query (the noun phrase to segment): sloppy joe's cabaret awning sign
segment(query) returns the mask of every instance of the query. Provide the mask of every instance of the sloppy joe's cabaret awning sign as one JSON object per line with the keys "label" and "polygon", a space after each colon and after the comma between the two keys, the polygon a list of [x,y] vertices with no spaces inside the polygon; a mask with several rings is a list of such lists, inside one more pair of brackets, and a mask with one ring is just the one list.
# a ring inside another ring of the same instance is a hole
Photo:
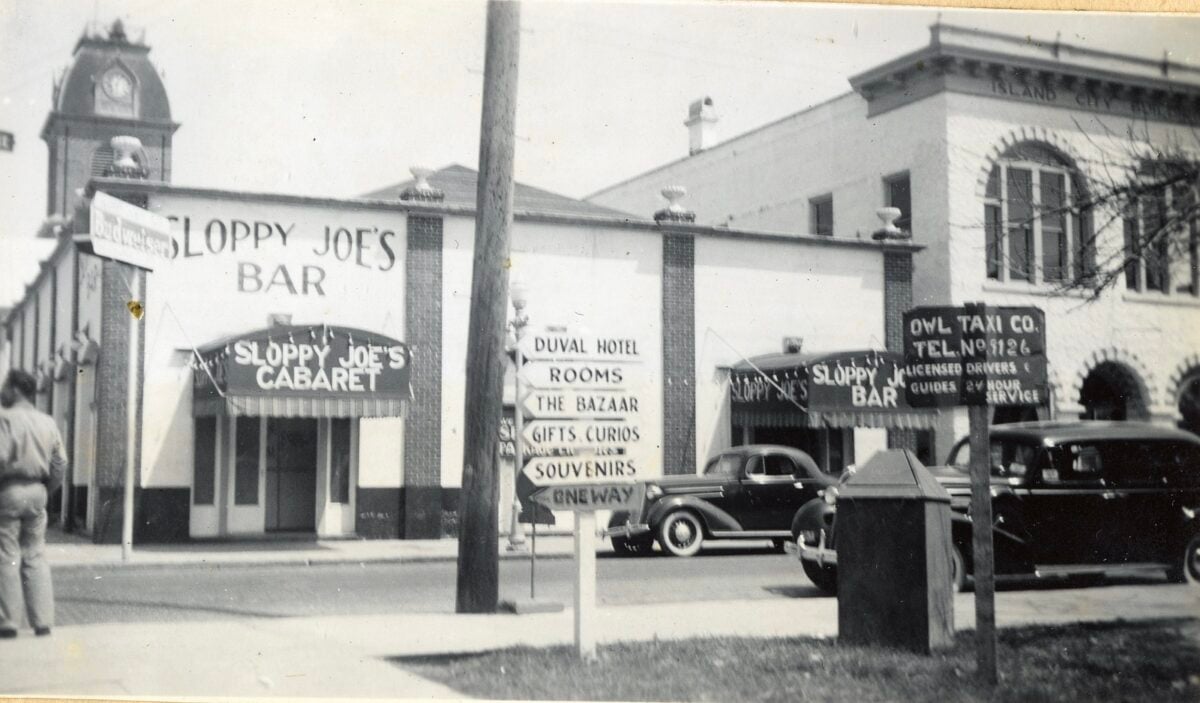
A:
{"label": "sloppy joe's cabaret awning sign", "polygon": [[[399,415],[398,403],[408,399],[410,378],[409,349],[403,342],[359,329],[333,326],[290,326],[258,331],[216,343],[201,350],[199,360],[193,362],[194,398],[198,413],[203,414],[213,398],[224,399],[229,404],[243,403],[261,410],[265,404],[253,399],[272,397],[322,402],[332,400],[355,401],[326,407],[324,412],[301,412],[296,409],[317,406],[300,402],[283,403],[281,412],[237,412],[238,408],[226,408],[236,414],[362,415]],[[394,406],[394,411],[372,412],[363,409]]]}
{"label": "sloppy joe's cabaret awning sign", "polygon": [[731,406],[734,424],[768,426],[925,428],[931,426],[935,413],[913,409],[906,400],[903,356],[897,353],[881,351],[851,351],[819,356],[794,354],[774,355],[744,362],[734,369],[731,375]]}

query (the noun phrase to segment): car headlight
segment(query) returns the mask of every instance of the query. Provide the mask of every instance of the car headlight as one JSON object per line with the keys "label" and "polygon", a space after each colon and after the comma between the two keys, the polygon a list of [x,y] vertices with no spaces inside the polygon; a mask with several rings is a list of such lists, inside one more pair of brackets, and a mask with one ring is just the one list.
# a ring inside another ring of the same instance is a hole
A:
{"label": "car headlight", "polygon": [[655,500],[662,496],[663,494],[662,488],[654,484],[648,484],[646,488],[646,498],[649,500]]}
{"label": "car headlight", "polygon": [[836,503],[839,491],[836,486],[830,486],[823,492],[823,498],[826,503],[830,505],[835,505]]}

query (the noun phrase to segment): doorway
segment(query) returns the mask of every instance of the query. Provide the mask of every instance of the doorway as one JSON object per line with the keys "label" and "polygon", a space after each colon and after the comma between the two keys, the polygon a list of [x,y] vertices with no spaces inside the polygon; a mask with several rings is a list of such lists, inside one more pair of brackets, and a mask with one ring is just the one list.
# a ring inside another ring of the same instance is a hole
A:
{"label": "doorway", "polygon": [[318,420],[314,419],[296,418],[269,418],[267,423],[265,525],[266,531],[313,531],[316,525],[317,459]]}
{"label": "doorway", "polygon": [[1079,419],[1120,421],[1129,420],[1149,420],[1149,415],[1135,375],[1128,367],[1114,361],[1107,361],[1098,365],[1087,375],[1082,386],[1079,401],[1084,410]]}

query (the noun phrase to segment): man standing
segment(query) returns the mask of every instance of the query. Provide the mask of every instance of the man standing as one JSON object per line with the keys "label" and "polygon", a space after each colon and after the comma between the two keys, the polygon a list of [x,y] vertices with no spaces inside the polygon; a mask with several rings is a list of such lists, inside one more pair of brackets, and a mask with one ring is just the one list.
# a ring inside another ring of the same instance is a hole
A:
{"label": "man standing", "polygon": [[67,463],[63,442],[53,419],[35,408],[36,380],[27,372],[11,370],[0,388],[0,481],[0,638],[15,638],[20,620],[20,605],[23,600],[29,622],[38,636],[48,635],[53,624],[54,603],[50,568],[44,557],[47,497],[61,483]]}

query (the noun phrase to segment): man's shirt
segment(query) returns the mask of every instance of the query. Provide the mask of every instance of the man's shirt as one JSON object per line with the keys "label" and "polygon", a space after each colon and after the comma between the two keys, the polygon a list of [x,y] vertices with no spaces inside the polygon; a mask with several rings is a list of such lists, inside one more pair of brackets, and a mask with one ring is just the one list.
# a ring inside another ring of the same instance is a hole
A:
{"label": "man's shirt", "polygon": [[62,439],[54,420],[48,415],[38,410],[28,402],[21,398],[9,409],[0,409],[0,486],[8,479],[26,479],[44,482],[52,492],[61,483],[68,461]]}

